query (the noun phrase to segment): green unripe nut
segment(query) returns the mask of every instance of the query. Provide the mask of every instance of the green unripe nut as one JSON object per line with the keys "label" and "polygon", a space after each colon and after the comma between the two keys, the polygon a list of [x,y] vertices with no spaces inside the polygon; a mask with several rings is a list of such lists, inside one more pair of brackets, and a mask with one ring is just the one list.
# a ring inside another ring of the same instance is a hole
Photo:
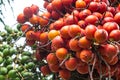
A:
{"label": "green unripe nut", "polygon": [[3,63],[3,59],[0,55],[0,64]]}
{"label": "green unripe nut", "polygon": [[4,75],[0,75],[0,80],[6,80]]}
{"label": "green unripe nut", "polygon": [[10,65],[7,65],[7,67],[8,71],[13,69],[13,67],[10,63]]}
{"label": "green unripe nut", "polygon": [[10,48],[10,54],[12,55],[17,53],[16,49],[12,48]]}
{"label": "green unripe nut", "polygon": [[21,66],[19,66],[16,68],[18,72],[20,72],[24,70],[25,69]]}
{"label": "green unripe nut", "polygon": [[7,48],[6,47],[3,51],[3,53],[4,57],[9,55],[9,49]]}
{"label": "green unripe nut", "polygon": [[3,57],[3,52],[0,52],[0,56]]}
{"label": "green unripe nut", "polygon": [[21,63],[25,63],[31,58],[29,56],[25,56],[25,55],[21,57]]}
{"label": "green unripe nut", "polygon": [[8,71],[6,67],[0,67],[0,74],[5,75],[6,75]]}
{"label": "green unripe nut", "polygon": [[8,73],[8,77],[11,78],[16,78],[17,76],[17,71],[15,70],[10,70]]}
{"label": "green unripe nut", "polygon": [[35,64],[32,62],[30,62],[27,64],[29,69],[34,68]]}
{"label": "green unripe nut", "polygon": [[23,53],[22,51],[22,55],[30,56],[32,54],[28,51],[24,51]]}

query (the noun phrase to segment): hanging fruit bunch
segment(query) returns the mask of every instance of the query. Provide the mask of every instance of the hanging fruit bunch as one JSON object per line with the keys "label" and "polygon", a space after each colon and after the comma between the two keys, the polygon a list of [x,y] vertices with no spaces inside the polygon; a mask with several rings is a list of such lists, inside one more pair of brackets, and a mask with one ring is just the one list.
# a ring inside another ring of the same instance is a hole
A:
{"label": "hanging fruit bunch", "polygon": [[115,0],[44,0],[44,5],[45,10],[39,8],[37,5],[33,5],[29,7],[25,7],[22,13],[20,13],[17,17],[17,21],[21,24],[20,28],[26,38],[26,44],[30,46],[31,47],[36,46],[36,50],[35,55],[38,62],[43,62],[44,64],[39,66],[39,69],[45,77],[46,76],[52,74],[54,75],[54,80],[60,79],[67,80],[79,80],[77,79],[86,80],[92,79],[90,80],[102,80],[108,78],[108,80],[111,80],[111,78],[115,80],[119,80],[120,78],[119,76],[120,72],[120,60],[119,56],[120,44],[120,6],[119,1]]}

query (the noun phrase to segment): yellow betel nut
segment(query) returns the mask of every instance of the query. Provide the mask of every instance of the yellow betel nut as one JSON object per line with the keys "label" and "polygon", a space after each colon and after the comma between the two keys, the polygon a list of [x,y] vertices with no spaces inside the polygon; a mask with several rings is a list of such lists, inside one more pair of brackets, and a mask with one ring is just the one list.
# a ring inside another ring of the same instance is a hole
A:
{"label": "yellow betel nut", "polygon": [[49,41],[50,40],[51,40],[57,36],[61,34],[60,33],[58,30],[50,30],[48,34]]}

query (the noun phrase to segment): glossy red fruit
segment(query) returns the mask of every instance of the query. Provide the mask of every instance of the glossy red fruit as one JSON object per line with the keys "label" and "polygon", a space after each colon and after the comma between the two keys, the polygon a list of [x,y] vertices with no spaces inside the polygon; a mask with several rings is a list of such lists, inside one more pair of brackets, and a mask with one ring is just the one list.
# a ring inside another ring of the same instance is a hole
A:
{"label": "glossy red fruit", "polygon": [[90,2],[88,9],[92,11],[93,12],[94,12],[98,11],[99,7],[98,6],[98,2],[92,2],[94,1]]}
{"label": "glossy red fruit", "polygon": [[51,13],[53,10],[53,8],[52,3],[49,3],[46,7],[47,11]]}
{"label": "glossy red fruit", "polygon": [[51,14],[52,18],[56,20],[60,18],[61,17],[60,13],[54,10],[52,10]]}
{"label": "glossy red fruit", "polygon": [[30,8],[31,8],[33,14],[37,14],[39,11],[39,7],[37,6],[38,5],[32,4]]}
{"label": "glossy red fruit", "polygon": [[22,32],[28,31],[29,30],[31,26],[28,24],[23,24],[20,29],[21,29]]}
{"label": "glossy red fruit", "polygon": [[79,56],[81,60],[82,61],[86,63],[88,63],[92,61],[94,54],[91,50],[87,49],[83,49],[80,53],[80,56]]}
{"label": "glossy red fruit", "polygon": [[58,59],[54,53],[49,53],[46,58],[46,59],[49,65],[50,64],[57,64],[58,63]]}
{"label": "glossy red fruit", "polygon": [[90,10],[89,9],[86,9],[82,10],[79,14],[79,18],[82,20],[84,20],[87,16],[92,14]]}
{"label": "glossy red fruit", "polygon": [[51,18],[51,13],[46,11],[46,12],[43,13],[39,16],[44,16],[48,18],[48,19]]}
{"label": "glossy red fruit", "polygon": [[60,0],[53,0],[52,3],[53,8],[56,12],[57,9],[59,11],[63,9],[62,1]]}
{"label": "glossy red fruit", "polygon": [[25,34],[26,38],[30,40],[34,40],[35,38],[34,39],[35,35],[35,32],[31,30],[29,32],[28,30]]}
{"label": "glossy red fruit", "polygon": [[96,42],[100,43],[104,43],[108,38],[108,32],[106,30],[102,29],[97,29],[94,34],[94,39],[95,37]]}
{"label": "glossy red fruit", "polygon": [[51,30],[54,30],[54,23],[51,23],[49,26],[50,31]]}
{"label": "glossy red fruit", "polygon": [[97,12],[93,12],[93,15],[97,16],[100,21],[103,17],[103,15],[101,13]]}
{"label": "glossy red fruit", "polygon": [[85,34],[86,38],[91,39],[95,38],[94,37],[94,33],[96,32],[97,28],[95,25],[90,25],[92,24],[88,25],[87,25],[85,29]]}
{"label": "glossy red fruit", "polygon": [[97,24],[99,20],[97,16],[93,15],[90,15],[85,18],[85,22],[88,24]]}
{"label": "glossy red fruit", "polygon": [[65,60],[65,65],[66,69],[68,69],[70,71],[74,71],[77,67],[77,59],[75,58],[69,58],[66,62]]}
{"label": "glossy red fruit", "polygon": [[48,32],[43,32],[41,33],[40,33],[39,37],[39,41],[43,43],[47,43],[49,39],[48,38]]}
{"label": "glossy red fruit", "polygon": [[56,53],[56,57],[60,60],[64,60],[67,56],[68,54],[68,50],[65,48],[59,48],[58,50],[57,48],[55,55]]}
{"label": "glossy red fruit", "polygon": [[112,30],[109,35],[109,39],[111,40],[118,41],[120,40],[120,37],[118,37],[120,34],[120,30]]}
{"label": "glossy red fruit", "polygon": [[70,39],[71,38],[68,33],[69,31],[69,27],[71,26],[67,25],[65,26],[64,26],[60,29],[60,33],[61,37],[63,37],[65,39]]}
{"label": "glossy red fruit", "polygon": [[115,22],[105,22],[107,23],[103,24],[103,29],[104,29],[109,33],[113,30],[118,30],[119,29],[119,25]]}
{"label": "glossy red fruit", "polygon": [[64,41],[61,36],[56,36],[52,41],[51,47],[53,51],[57,51],[56,50],[65,46]]}
{"label": "glossy red fruit", "polygon": [[86,2],[83,0],[77,0],[75,3],[75,7],[78,8],[85,8],[86,6]]}
{"label": "glossy red fruit", "polygon": [[83,63],[80,59],[79,62],[76,70],[77,70],[78,73],[83,74],[87,74],[89,72],[88,67],[88,66],[84,61]]}
{"label": "glossy red fruit", "polygon": [[78,40],[73,38],[74,39],[70,39],[69,44],[69,48],[73,51],[81,51],[81,49],[78,44]]}
{"label": "glossy red fruit", "polygon": [[43,65],[45,66],[40,67],[40,70],[44,76],[49,75],[51,71],[50,70],[48,65]]}
{"label": "glossy red fruit", "polygon": [[71,72],[69,70],[63,69],[59,71],[59,75],[62,79],[67,80],[69,80],[71,76]]}
{"label": "glossy red fruit", "polygon": [[78,24],[82,29],[85,29],[87,25],[87,24],[84,20],[80,20],[79,19]]}
{"label": "glossy red fruit", "polygon": [[115,14],[114,19],[117,24],[120,24],[120,12],[119,12]]}
{"label": "glossy red fruit", "polygon": [[91,46],[91,41],[90,40],[85,37],[87,36],[84,36],[80,38],[79,39],[78,43],[79,47],[86,49],[84,48],[90,48]]}
{"label": "glossy red fruit", "polygon": [[105,50],[108,57],[113,57],[117,56],[118,52],[118,50],[117,46],[111,44],[107,44],[106,47],[106,49]]}
{"label": "glossy red fruit", "polygon": [[48,64],[49,68],[51,72],[55,73],[59,72],[60,68],[59,64]]}
{"label": "glossy red fruit", "polygon": [[117,45],[107,44],[100,46],[98,50],[103,57],[104,55],[104,59],[105,57],[108,61],[114,57],[117,56],[118,52],[119,49]]}
{"label": "glossy red fruit", "polygon": [[77,24],[78,22],[78,18],[77,17],[72,15],[68,15],[65,19],[65,23],[66,25]]}
{"label": "glossy red fruit", "polygon": [[34,25],[37,24],[39,24],[39,17],[35,15],[33,15],[30,19],[29,17],[29,22]]}
{"label": "glossy red fruit", "polygon": [[70,25],[69,28],[68,33],[70,37],[74,37],[80,35],[81,33],[81,29],[79,25],[72,24],[74,25]]}
{"label": "glossy red fruit", "polygon": [[114,18],[110,17],[105,17],[102,22],[102,24],[104,24],[108,22],[114,22]]}
{"label": "glossy red fruit", "polygon": [[113,17],[113,14],[111,12],[107,11],[106,12],[104,16],[105,17]]}
{"label": "glossy red fruit", "polygon": [[107,11],[107,4],[105,2],[101,2],[98,4],[99,8],[98,12],[103,13]]}
{"label": "glossy red fruit", "polygon": [[35,32],[34,36],[35,35],[34,39],[37,41],[40,41],[40,37],[41,31],[35,31],[34,34]]}
{"label": "glossy red fruit", "polygon": [[[40,17],[39,16],[38,21],[42,28],[43,27],[44,27],[48,25],[49,21],[49,16],[42,15],[42,17]],[[50,14],[49,12],[48,14]]]}
{"label": "glossy red fruit", "polygon": [[26,22],[28,20],[24,17],[26,16],[22,13],[20,13],[17,17],[17,21],[22,24]]}
{"label": "glossy red fruit", "polygon": [[33,12],[30,7],[25,7],[23,11],[24,14],[26,18],[31,18],[33,16]]}
{"label": "glossy red fruit", "polygon": [[54,29],[59,30],[65,25],[64,21],[65,20],[61,18],[57,20],[56,20],[53,25],[54,27]]}

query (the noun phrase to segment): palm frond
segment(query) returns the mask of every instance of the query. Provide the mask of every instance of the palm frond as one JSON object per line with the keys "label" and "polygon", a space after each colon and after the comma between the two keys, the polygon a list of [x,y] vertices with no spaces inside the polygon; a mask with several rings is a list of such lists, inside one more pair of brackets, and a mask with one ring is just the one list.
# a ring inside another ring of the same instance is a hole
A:
{"label": "palm frond", "polygon": [[0,10],[0,15],[4,18],[5,18],[1,9]]}
{"label": "palm frond", "polygon": [[13,18],[14,17],[14,13],[13,6],[10,4],[15,0],[0,0],[0,21],[4,26],[5,24],[5,23],[3,19],[6,17],[4,16],[2,7],[4,7],[4,10],[6,10],[6,6],[8,3],[10,7],[13,14]]}
{"label": "palm frond", "polygon": [[[12,5],[11,6],[11,0],[7,0],[12,12],[13,12],[13,17],[16,17],[14,15],[14,11]],[[14,0],[12,0],[13,3]]]}
{"label": "palm frond", "polygon": [[0,22],[5,26],[5,23],[2,18],[0,18]]}
{"label": "palm frond", "polygon": [[0,1],[0,5],[5,5],[4,1],[2,0]]}

